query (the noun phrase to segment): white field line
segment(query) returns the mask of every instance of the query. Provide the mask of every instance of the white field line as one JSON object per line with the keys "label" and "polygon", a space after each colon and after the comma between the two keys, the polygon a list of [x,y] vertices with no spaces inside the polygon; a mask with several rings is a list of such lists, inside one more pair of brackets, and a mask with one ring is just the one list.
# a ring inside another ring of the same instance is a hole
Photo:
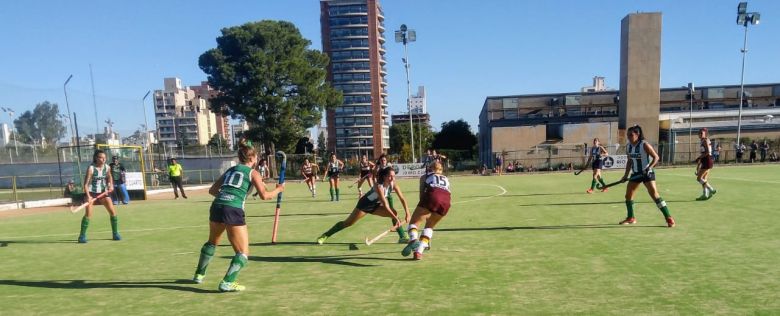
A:
{"label": "white field line", "polygon": [[469,200],[454,202],[450,204],[458,204],[471,202],[483,200],[488,199],[490,199],[498,196],[505,195],[508,191],[504,188],[502,186],[490,184],[470,184],[473,185],[489,186],[496,187],[502,190],[502,192],[491,196],[478,198]]}
{"label": "white field line", "polygon": [[[183,229],[194,228],[201,228],[208,227],[208,225],[205,224],[201,225],[180,226],[168,227],[163,227],[140,229],[122,230],[122,232],[140,232],[159,231]],[[34,238],[53,237],[74,236],[74,233],[64,233],[62,234],[32,235],[24,236],[6,236],[4,237],[0,236],[0,240],[8,240],[19,239]],[[489,184],[473,184],[476,185],[498,187],[502,192],[491,196],[462,201],[453,202],[452,204],[468,203],[492,198],[506,194],[508,191],[504,188],[502,186]],[[285,219],[285,222],[290,221],[301,221],[313,219],[318,219],[330,217],[343,216],[343,214],[333,214],[335,215],[330,215],[311,217],[306,217],[294,219]],[[272,222],[272,218],[268,220],[247,221],[247,224],[251,224],[268,222]],[[100,233],[107,233],[111,231],[96,231],[91,234]]]}
{"label": "white field line", "polygon": [[[716,175],[714,176],[708,176],[708,180],[716,180],[714,181],[723,180],[741,181],[745,182],[763,183],[772,184],[780,184],[780,181],[759,180],[753,179],[740,178],[722,177]],[[692,172],[690,176],[686,175],[676,174],[665,174],[680,177],[689,177],[695,181],[696,177]]]}

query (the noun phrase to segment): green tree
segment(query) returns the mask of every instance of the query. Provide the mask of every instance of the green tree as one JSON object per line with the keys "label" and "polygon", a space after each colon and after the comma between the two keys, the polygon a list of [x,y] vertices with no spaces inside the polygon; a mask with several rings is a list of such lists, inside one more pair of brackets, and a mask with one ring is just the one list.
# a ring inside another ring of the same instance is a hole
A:
{"label": "green tree", "polygon": [[323,111],[334,107],[342,102],[342,94],[326,82],[326,68],[329,63],[328,56],[319,51],[308,48],[311,44],[291,22],[265,20],[222,29],[222,35],[217,38],[217,47],[204,52],[199,59],[199,66],[208,76],[209,83],[220,92],[210,103],[213,111],[244,119],[249,123],[248,137],[263,142],[269,149],[273,143],[283,150],[290,151],[306,130],[319,122]]}
{"label": "green tree", "polygon": [[57,104],[45,101],[36,105],[33,111],[26,111],[15,120],[14,124],[18,132],[17,136],[19,141],[29,143],[35,140],[40,141],[42,136],[45,140],[47,146],[55,147],[58,140],[62,138],[66,130],[65,126],[58,116],[59,112]]}
{"label": "green tree", "polygon": [[320,131],[317,141],[317,155],[320,157],[324,157],[327,153],[327,140],[325,136],[323,131]]}
{"label": "green tree", "polygon": [[[404,144],[410,144],[410,136],[409,123],[401,123],[397,124],[393,124],[390,128],[389,132],[390,140],[390,153],[401,153]],[[427,124],[414,124],[414,147],[415,153],[418,157],[423,155],[418,152],[421,146],[424,152],[429,146],[430,148],[435,135]],[[419,145],[421,140],[422,142],[422,146]],[[410,151],[409,156],[411,156],[411,146]]]}
{"label": "green tree", "polygon": [[455,121],[450,121],[442,123],[440,132],[437,133],[433,141],[433,147],[437,149],[448,149],[457,150],[463,152],[464,154],[462,158],[472,158],[474,154],[477,143],[477,139],[476,134],[472,133],[470,125],[462,119]]}
{"label": "green tree", "polygon": [[212,148],[213,150],[217,150],[221,149],[225,151],[229,150],[228,141],[223,138],[221,134],[217,133],[210,138],[210,139],[208,143],[208,146]]}

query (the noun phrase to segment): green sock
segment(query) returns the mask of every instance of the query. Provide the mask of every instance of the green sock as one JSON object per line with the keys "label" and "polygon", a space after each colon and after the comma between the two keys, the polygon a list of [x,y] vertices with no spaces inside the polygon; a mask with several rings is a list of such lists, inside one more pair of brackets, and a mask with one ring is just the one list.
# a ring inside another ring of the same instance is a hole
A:
{"label": "green sock", "polygon": [[406,230],[402,227],[404,226],[400,226],[397,228],[397,232],[399,236],[399,238],[405,238],[409,235],[406,234]]}
{"label": "green sock", "polygon": [[111,228],[112,226],[112,231],[115,235],[118,231],[118,216],[111,216],[110,218]]}
{"label": "green sock", "polygon": [[332,201],[334,198],[334,189],[331,187],[329,191],[330,191],[330,196]]}
{"label": "green sock", "polygon": [[86,236],[86,232],[88,228],[90,220],[88,217],[84,216],[85,217],[82,217],[81,225],[80,236]]}
{"label": "green sock", "polygon": [[388,203],[391,209],[394,210],[395,210],[393,204],[393,199],[392,194],[389,194],[387,197]]}
{"label": "green sock", "polygon": [[671,217],[670,216],[669,210],[666,203],[663,199],[663,198],[660,197],[656,200],[655,201],[657,206],[661,211],[665,218]]}
{"label": "green sock", "polygon": [[592,183],[590,188],[592,191],[595,187],[597,182],[594,178],[592,181]]}
{"label": "green sock", "polygon": [[248,259],[245,255],[241,253],[237,253],[233,258],[230,265],[228,270],[223,280],[225,282],[235,282],[238,276],[240,271],[246,264]]}
{"label": "green sock", "polygon": [[336,200],[340,199],[339,198],[339,188],[336,188],[335,191]]}
{"label": "green sock", "polygon": [[627,218],[633,218],[634,216],[634,212],[633,208],[634,202],[633,200],[626,200],[625,202],[627,210]]}
{"label": "green sock", "polygon": [[326,232],[322,235],[329,237],[342,230],[345,228],[346,228],[343,221],[340,221],[335,224]]}
{"label": "green sock", "polygon": [[601,178],[599,175],[598,179],[599,183],[601,183],[602,186],[606,186],[606,184],[602,176]]}
{"label": "green sock", "polygon": [[202,247],[200,256],[196,270],[195,274],[205,275],[207,267],[215,252],[216,246],[210,243],[211,242],[206,242]]}

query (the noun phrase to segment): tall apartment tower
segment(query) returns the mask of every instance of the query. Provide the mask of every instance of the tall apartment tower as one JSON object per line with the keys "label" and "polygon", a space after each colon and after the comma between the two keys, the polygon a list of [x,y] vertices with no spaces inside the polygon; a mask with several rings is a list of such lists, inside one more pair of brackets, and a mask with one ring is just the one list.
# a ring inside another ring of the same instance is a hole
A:
{"label": "tall apartment tower", "polygon": [[328,68],[328,79],[344,96],[343,104],[326,113],[328,144],[328,150],[342,157],[350,158],[360,154],[366,154],[370,157],[377,157],[389,149],[389,117],[386,85],[384,19],[383,12],[377,0],[321,0],[321,26],[323,50],[330,58],[331,62]]}
{"label": "tall apartment tower", "polygon": [[207,98],[202,95],[198,95],[194,89],[182,86],[180,78],[164,78],[164,90],[154,90],[155,115],[160,143],[167,147],[178,147],[183,143],[187,145],[206,145],[212,136],[217,133],[215,114],[209,110]]}

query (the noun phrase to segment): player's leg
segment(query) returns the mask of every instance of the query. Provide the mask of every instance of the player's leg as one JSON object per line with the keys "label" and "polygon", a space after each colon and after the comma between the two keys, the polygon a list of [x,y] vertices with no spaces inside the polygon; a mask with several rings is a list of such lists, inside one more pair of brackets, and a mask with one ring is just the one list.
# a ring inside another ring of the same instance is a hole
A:
{"label": "player's leg", "polygon": [[339,177],[337,174],[334,178],[335,196],[335,200],[338,201],[339,201],[340,194],[339,189]]}
{"label": "player's leg", "polygon": [[675,221],[671,216],[667,204],[659,194],[654,180],[644,182],[645,186],[647,189],[648,193],[664,216],[668,227],[671,228],[675,226]]}
{"label": "player's leg", "polygon": [[414,259],[417,260],[421,260],[423,252],[429,247],[431,241],[433,236],[433,232],[434,228],[443,217],[440,213],[431,213],[426,221],[425,228],[420,238],[420,241],[415,250]]}
{"label": "player's leg", "polygon": [[[596,180],[600,183],[602,187],[605,187],[606,185],[605,181],[604,181],[602,173],[602,169],[598,168],[600,169],[596,169]],[[608,191],[608,188],[604,188],[600,191],[604,192]]]}
{"label": "player's leg", "polygon": [[594,188],[596,187],[597,179],[597,175],[598,169],[592,169],[592,179],[590,188],[585,192],[589,193],[589,194],[593,192]]}
{"label": "player's leg", "polygon": [[[93,204],[91,203],[86,206],[84,215],[82,218],[80,228],[80,233],[78,239],[78,243],[87,243],[87,238],[86,234],[90,221],[92,213],[93,208]],[[85,195],[88,200],[91,193],[86,193]]]}
{"label": "player's leg", "polygon": [[355,208],[349,216],[344,220],[340,221],[335,224],[327,231],[320,236],[317,240],[317,244],[322,244],[330,237],[340,231],[346,228],[351,226],[364,217],[367,213],[357,208]]}
{"label": "player's leg", "polygon": [[329,176],[329,189],[331,200],[331,201],[335,201],[335,199],[334,192],[335,194],[334,187],[334,176],[330,175],[332,176]]}
{"label": "player's leg", "polygon": [[219,286],[219,291],[228,292],[241,291],[245,289],[245,287],[238,284],[236,281],[241,270],[246,266],[248,260],[249,250],[247,225],[233,225],[227,224],[226,227],[227,234],[233,248],[235,254],[231,261],[229,268]]}
{"label": "player's leg", "polygon": [[200,254],[193,281],[197,283],[202,283],[203,279],[205,276],[207,268],[216,250],[216,246],[218,245],[222,235],[226,228],[224,224],[219,222],[210,221],[209,226],[209,234],[208,241],[204,243],[201,249]]}
{"label": "player's leg", "polygon": [[411,217],[408,227],[409,241],[402,251],[401,254],[404,256],[408,256],[416,249],[419,244],[419,238],[420,236],[418,227],[422,222],[430,217],[430,211],[420,206],[417,206],[414,211]]}
{"label": "player's leg", "polygon": [[621,221],[619,224],[623,225],[628,224],[632,224],[636,223],[634,212],[634,203],[633,199],[636,191],[640,183],[641,182],[637,182],[629,181],[626,188],[625,201],[627,211],[627,215],[625,220]]}
{"label": "player's leg", "polygon": [[98,201],[105,207],[108,212],[110,216],[110,220],[112,231],[112,236],[113,240],[117,241],[121,240],[121,236],[118,232],[118,216],[115,208],[110,198],[107,196]]}

